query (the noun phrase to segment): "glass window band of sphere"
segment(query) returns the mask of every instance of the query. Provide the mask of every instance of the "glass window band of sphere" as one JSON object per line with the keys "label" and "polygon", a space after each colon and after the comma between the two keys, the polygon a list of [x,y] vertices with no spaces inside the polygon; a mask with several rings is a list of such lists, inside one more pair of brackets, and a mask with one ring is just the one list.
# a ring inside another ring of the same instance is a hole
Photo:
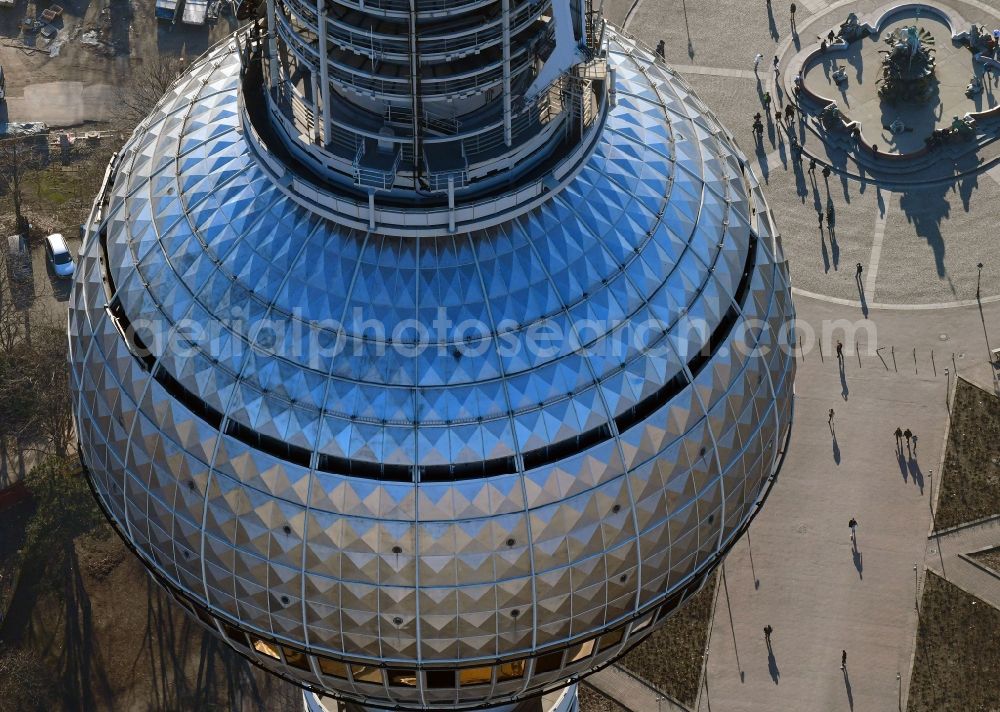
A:
{"label": "glass window band of sphere", "polygon": [[[346,661],[308,652],[256,633],[244,630],[218,617],[158,577],[156,578],[186,610],[217,635],[221,629],[227,642],[243,656],[271,671],[280,671],[281,664],[302,672],[315,679],[321,693],[332,689],[348,697],[351,693],[341,690],[345,680],[352,683],[362,694],[367,686],[381,691],[384,686],[401,691],[421,687],[428,691],[443,691],[485,687],[521,680],[526,676],[541,683],[527,692],[532,694],[554,686],[561,674],[569,680],[565,668],[574,668],[572,675],[580,676],[577,668],[588,660],[596,661],[594,667],[583,667],[586,673],[616,658],[645,638],[656,623],[666,618],[686,600],[699,591],[715,566],[711,565],[699,573],[684,587],[628,624],[618,627],[568,646],[532,656],[468,666],[426,667],[418,669],[401,665]],[[291,681],[302,686],[304,680],[286,676]]]}
{"label": "glass window band of sphere", "polygon": [[[489,684],[500,685],[528,677],[530,686],[507,692],[496,688],[489,704],[472,705],[481,707],[533,696],[559,687],[603,667],[643,641],[656,624],[665,619],[702,588],[711,573],[749,526],[752,515],[718,552],[685,584],[623,625],[609,629],[596,636],[531,656],[497,661],[493,664],[478,663],[465,667],[424,665],[421,670],[405,667],[404,663],[377,665],[370,661],[346,661],[305,651],[275,640],[255,631],[246,631],[212,612],[177,588],[155,568],[147,567],[156,582],[212,633],[225,639],[241,656],[292,683],[318,693],[363,701],[370,706],[378,707],[378,703],[362,695],[366,685],[373,692],[385,692],[387,686],[404,694],[407,689],[415,692],[422,675],[424,694],[474,688],[486,690]],[[102,505],[102,510],[115,530],[122,535],[117,522]],[[790,423],[779,441],[783,451],[790,429]],[[767,486],[757,504],[757,512],[771,490]],[[86,481],[93,492],[93,484],[86,472],[86,463],[81,459]],[[359,693],[343,689],[352,679]],[[142,558],[129,539],[122,537],[128,547]],[[391,707],[409,706],[404,698]],[[780,469],[780,454],[774,470]],[[97,501],[104,503],[95,491]],[[309,674],[304,680],[301,672]]]}

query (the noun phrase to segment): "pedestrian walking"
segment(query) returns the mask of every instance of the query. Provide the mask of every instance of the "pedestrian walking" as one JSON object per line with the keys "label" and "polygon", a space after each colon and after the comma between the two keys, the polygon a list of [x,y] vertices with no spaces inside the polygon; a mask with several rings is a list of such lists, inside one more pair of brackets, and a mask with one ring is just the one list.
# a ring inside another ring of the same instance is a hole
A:
{"label": "pedestrian walking", "polygon": [[815,158],[811,158],[809,165],[808,172],[814,174],[816,170],[817,164]]}
{"label": "pedestrian walking", "polygon": [[826,218],[827,216],[827,222],[830,229],[833,229],[835,222],[835,211],[834,206],[831,204],[827,206]]}
{"label": "pedestrian walking", "polygon": [[903,435],[907,443],[907,444],[909,448],[911,438],[912,436],[912,432],[908,427],[905,431],[904,429]]}
{"label": "pedestrian walking", "polygon": [[832,173],[831,167],[827,165],[823,167],[822,174],[824,178],[825,179],[829,179],[829,178]]}
{"label": "pedestrian walking", "polygon": [[763,629],[766,645],[770,652],[771,646],[771,635],[773,631],[773,627],[768,623]]}
{"label": "pedestrian walking", "polygon": [[823,215],[822,211],[817,211],[817,215],[819,227],[820,230],[822,230],[823,224]]}
{"label": "pedestrian walking", "polygon": [[826,53],[827,49],[827,43],[824,39],[821,43],[820,48],[821,53]]}
{"label": "pedestrian walking", "polygon": [[846,650],[842,650],[842,658],[841,669],[845,671],[846,671],[847,659],[847,655]]}
{"label": "pedestrian walking", "polygon": [[895,436],[897,443],[901,445],[903,436],[903,432],[900,427],[897,426],[896,430],[895,431]]}
{"label": "pedestrian walking", "polygon": [[856,265],[856,280],[860,281],[863,272],[863,268],[862,263],[858,262]]}
{"label": "pedestrian walking", "polygon": [[829,410],[829,414],[828,423],[832,424],[833,421],[835,416],[835,412],[833,408],[832,408],[830,409]]}
{"label": "pedestrian walking", "polygon": [[763,59],[763,55],[761,53],[757,53],[754,59],[754,69],[755,73],[758,71],[759,65]]}
{"label": "pedestrian walking", "polygon": [[765,111],[769,111],[769,108],[772,100],[769,91],[765,91],[763,98],[763,102]]}
{"label": "pedestrian walking", "polygon": [[661,59],[665,59],[665,40],[661,39],[658,43],[656,47],[656,53]]}
{"label": "pedestrian walking", "polygon": [[836,351],[837,357],[839,361],[843,361],[844,358],[843,353],[843,343],[838,340],[836,347]]}
{"label": "pedestrian walking", "polygon": [[791,26],[794,31],[796,27],[795,14],[797,9],[796,5],[793,1],[790,5]]}
{"label": "pedestrian walking", "polygon": [[789,103],[785,108],[784,115],[785,113],[785,120],[787,124],[791,124],[794,118],[795,108],[793,104]]}
{"label": "pedestrian walking", "polygon": [[780,124],[782,119],[782,113],[780,109],[775,112],[775,122],[776,124]]}
{"label": "pedestrian walking", "polygon": [[828,44],[832,45],[834,43],[835,39],[835,34],[833,30],[830,30],[827,36],[827,38]]}
{"label": "pedestrian walking", "polygon": [[776,79],[780,75],[779,65],[780,60],[777,55],[775,55],[773,61],[773,68]]}

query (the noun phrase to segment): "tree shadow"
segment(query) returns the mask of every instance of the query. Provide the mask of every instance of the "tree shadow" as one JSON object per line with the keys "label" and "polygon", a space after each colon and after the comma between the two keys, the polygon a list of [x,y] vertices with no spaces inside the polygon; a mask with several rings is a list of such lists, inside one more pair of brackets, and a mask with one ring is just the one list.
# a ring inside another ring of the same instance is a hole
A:
{"label": "tree shadow", "polygon": [[131,666],[134,672],[144,663],[148,663],[151,683],[149,704],[151,709],[212,709],[222,701],[228,701],[231,709],[264,709],[265,703],[264,694],[253,675],[253,668],[214,635],[206,630],[147,575],[146,582],[147,615],[142,644]]}
{"label": "tree shadow", "polygon": [[62,651],[57,663],[62,671],[62,687],[66,708],[88,712],[99,709],[98,702],[111,701],[112,692],[103,663],[94,648],[93,621],[90,599],[83,582],[81,566],[71,540],[65,543],[66,566],[63,588],[64,612],[65,617]]}

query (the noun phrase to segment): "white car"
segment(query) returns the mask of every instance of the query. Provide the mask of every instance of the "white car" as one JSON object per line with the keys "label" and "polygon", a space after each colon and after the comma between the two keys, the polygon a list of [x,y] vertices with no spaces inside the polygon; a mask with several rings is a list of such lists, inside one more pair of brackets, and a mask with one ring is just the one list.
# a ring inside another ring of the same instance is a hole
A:
{"label": "white car", "polygon": [[55,233],[45,237],[45,249],[47,257],[55,274],[61,277],[72,277],[75,271],[75,265],[66,243],[61,233]]}

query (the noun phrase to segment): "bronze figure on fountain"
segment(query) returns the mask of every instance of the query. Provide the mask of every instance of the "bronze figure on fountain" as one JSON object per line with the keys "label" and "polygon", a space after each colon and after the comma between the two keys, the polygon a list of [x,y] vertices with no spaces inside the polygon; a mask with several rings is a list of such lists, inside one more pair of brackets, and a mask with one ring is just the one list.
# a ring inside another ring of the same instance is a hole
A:
{"label": "bronze figure on fountain", "polygon": [[934,37],[926,30],[918,29],[915,25],[894,30],[884,41],[892,48],[886,51],[882,51],[883,57],[878,91],[880,98],[894,104],[900,102],[925,103],[930,100],[936,86],[934,49],[929,46],[934,44]]}

